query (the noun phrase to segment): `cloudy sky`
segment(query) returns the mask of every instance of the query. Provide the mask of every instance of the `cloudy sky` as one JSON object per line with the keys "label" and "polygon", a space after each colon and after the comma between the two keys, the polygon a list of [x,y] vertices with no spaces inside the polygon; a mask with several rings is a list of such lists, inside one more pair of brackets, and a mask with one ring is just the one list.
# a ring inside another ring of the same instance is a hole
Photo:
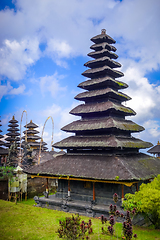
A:
{"label": "cloudy sky", "polygon": [[[13,116],[20,122],[22,113],[25,109],[27,112],[27,121],[31,120],[39,126],[40,136],[42,131],[43,125],[48,116],[52,116],[54,123],[54,142],[59,141],[68,135],[59,129],[76,118],[68,113],[75,106],[80,103],[74,99],[74,96],[81,91],[77,86],[81,82],[86,79],[80,74],[87,69],[82,65],[90,59],[87,55],[90,51],[91,42],[90,38],[100,33],[102,28],[106,29],[108,35],[116,40],[117,53],[119,56],[118,60],[122,65],[121,71],[126,75],[120,79],[130,85],[123,92],[133,98],[126,104],[135,110],[137,115],[131,118],[133,121],[145,127],[146,130],[135,136],[144,140],[149,141],[155,144],[160,140],[160,16],[159,12],[160,8],[160,0],[154,0],[70,0],[0,0],[0,7],[0,112],[2,124],[2,134],[6,134],[8,122]],[[50,149],[52,130],[52,122],[50,118],[45,125],[44,138]],[[26,117],[25,113],[22,122],[23,127],[26,123]]]}

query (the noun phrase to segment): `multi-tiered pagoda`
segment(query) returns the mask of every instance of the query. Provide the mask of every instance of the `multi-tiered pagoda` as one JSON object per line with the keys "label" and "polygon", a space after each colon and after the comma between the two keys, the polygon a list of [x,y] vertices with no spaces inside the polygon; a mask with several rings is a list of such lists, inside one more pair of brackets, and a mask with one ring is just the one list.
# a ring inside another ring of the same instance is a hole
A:
{"label": "multi-tiered pagoda", "polygon": [[[8,149],[7,149],[4,147],[5,145],[4,141],[1,139],[5,137],[1,134],[0,135],[0,166],[3,165],[7,164],[6,163],[6,158],[8,154]],[[0,119],[0,127],[2,126],[1,121]],[[0,133],[2,133],[2,130],[0,129]]]}
{"label": "multi-tiered pagoda", "polygon": [[[86,214],[87,210],[85,202],[97,203],[91,206],[89,211],[94,215],[99,212],[103,212],[103,207],[98,207],[98,204],[105,205],[112,202],[112,197],[115,192],[123,199],[125,193],[138,190],[138,185],[143,181],[147,181],[157,175],[160,171],[160,161],[155,158],[139,152],[139,149],[144,149],[152,146],[152,144],[133,137],[131,134],[143,131],[143,127],[138,125],[130,120],[126,120],[125,117],[137,114],[130,108],[121,104],[131,99],[131,98],[119,90],[129,87],[126,84],[116,79],[123,77],[123,73],[117,70],[122,65],[115,60],[119,57],[115,54],[116,48],[112,45],[116,41],[106,34],[105,30],[102,30],[101,34],[94,37],[90,40],[94,43],[90,48],[94,50],[87,55],[93,58],[84,65],[89,68],[82,75],[90,79],[79,84],[79,87],[85,90],[74,98],[83,102],[79,105],[70,111],[71,114],[82,117],[81,119],[73,122],[62,128],[63,131],[74,133],[74,135],[54,144],[54,148],[66,149],[67,153],[38,166],[30,168],[29,171],[33,176],[40,176],[48,178],[59,178],[58,186],[58,190],[52,202],[52,207],[56,209],[62,209],[66,211],[77,211]],[[60,200],[67,198],[73,200],[64,205]],[[43,205],[43,199],[38,201]]]}
{"label": "multi-tiered pagoda", "polygon": [[[32,119],[29,123],[24,126],[24,127],[28,129],[24,131],[23,130],[24,136],[21,138],[28,141],[27,142],[33,150],[39,150],[40,146],[40,141],[37,141],[41,139],[42,138],[37,135],[40,132],[35,129],[38,128],[38,124],[37,126],[36,124],[32,122]],[[42,141],[42,147],[41,145],[42,150],[46,150],[49,149],[45,146],[47,145],[46,143]],[[24,144],[24,142],[21,143]]]}
{"label": "multi-tiered pagoda", "polygon": [[[40,132],[35,129],[38,128],[38,124],[37,126],[36,124],[32,122],[32,119],[31,121],[23,127],[27,128],[27,132],[26,130],[22,133],[24,133],[24,137],[23,135],[22,139],[26,140],[26,132],[27,134],[27,142],[30,146],[31,148],[35,150],[39,149],[40,143],[41,142],[36,141],[42,138],[37,135]],[[24,142],[21,143],[24,144]]]}
{"label": "multi-tiered pagoda", "polygon": [[8,128],[9,127],[7,130],[9,132],[6,134],[8,137],[4,139],[7,141],[5,145],[6,147],[10,147],[13,143],[16,143],[18,147],[20,139],[19,137],[20,135],[19,130],[19,126],[18,121],[15,119],[14,115],[10,121],[9,122]]}

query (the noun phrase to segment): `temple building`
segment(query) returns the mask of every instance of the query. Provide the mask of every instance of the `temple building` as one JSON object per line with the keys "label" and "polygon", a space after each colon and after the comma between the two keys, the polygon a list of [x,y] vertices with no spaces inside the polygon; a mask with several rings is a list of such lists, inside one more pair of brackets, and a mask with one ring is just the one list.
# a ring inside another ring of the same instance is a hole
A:
{"label": "temple building", "polygon": [[9,127],[7,130],[9,132],[6,134],[8,137],[4,139],[8,142],[5,143],[5,146],[9,148],[14,142],[18,145],[16,146],[19,146],[19,142],[20,140],[19,136],[20,136],[19,130],[19,126],[18,122],[15,118],[14,115],[10,121],[9,122],[8,128]]}
{"label": "temple building", "polygon": [[154,146],[147,151],[149,153],[154,155],[158,158],[160,159],[160,142],[158,141],[157,145]]}
{"label": "temple building", "polygon": [[95,216],[106,211],[107,205],[113,202],[112,197],[114,193],[118,193],[119,199],[123,200],[125,193],[138,191],[138,186],[143,182],[148,181],[160,173],[160,160],[143,153],[139,152],[139,149],[151,148],[152,144],[133,137],[131,133],[142,132],[144,128],[130,120],[125,119],[128,116],[132,116],[136,114],[134,110],[122,104],[122,103],[132,99],[121,91],[129,86],[118,79],[124,77],[123,73],[117,70],[122,65],[115,60],[119,57],[116,53],[116,49],[113,45],[116,41],[106,34],[104,28],[100,35],[95,36],[90,40],[94,43],[90,48],[93,50],[87,55],[93,59],[84,64],[88,69],[81,74],[88,79],[78,85],[79,89],[80,88],[85,90],[74,98],[82,102],[76,107],[70,111],[70,113],[81,118],[69,124],[62,128],[63,131],[75,134],[58,142],[53,145],[55,148],[64,149],[66,153],[39,165],[31,167],[27,171],[34,177],[58,179],[58,189],[55,195],[47,199],[41,198],[36,200],[41,207],[47,203],[54,209],[80,213],[86,215],[90,214]]}

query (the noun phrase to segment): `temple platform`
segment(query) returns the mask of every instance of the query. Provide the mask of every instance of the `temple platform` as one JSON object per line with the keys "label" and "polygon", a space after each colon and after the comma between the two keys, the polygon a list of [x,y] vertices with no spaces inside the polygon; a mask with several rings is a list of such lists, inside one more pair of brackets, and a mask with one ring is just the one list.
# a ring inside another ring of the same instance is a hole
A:
{"label": "temple platform", "polygon": [[[40,197],[35,196],[34,199],[37,204],[36,206],[39,207],[47,208],[51,209],[56,210],[73,213],[78,213],[81,215],[87,216],[90,217],[99,217],[103,214],[105,217],[109,217],[109,205],[99,204],[87,201],[81,201],[69,199],[61,199],[54,196],[56,195],[49,195],[48,198],[44,197]],[[117,210],[121,211],[119,212],[125,214],[124,210],[121,207],[117,206]],[[119,220],[121,219],[120,217]]]}

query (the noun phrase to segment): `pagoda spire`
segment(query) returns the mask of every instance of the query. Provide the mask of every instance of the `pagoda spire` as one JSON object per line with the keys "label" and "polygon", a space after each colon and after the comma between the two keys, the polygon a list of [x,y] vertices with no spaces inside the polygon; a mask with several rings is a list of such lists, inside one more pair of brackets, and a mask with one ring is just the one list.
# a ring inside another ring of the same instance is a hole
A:
{"label": "pagoda spire", "polygon": [[105,28],[104,30],[103,28],[101,34],[94,37],[90,40],[94,43],[91,47],[93,51],[88,54],[88,56],[94,58],[83,65],[89,68],[81,74],[88,78],[87,80],[79,84],[78,87],[87,90],[75,96],[75,99],[84,102],[70,111],[71,114],[82,117],[81,119],[71,123],[62,128],[63,131],[75,133],[75,135],[62,140],[54,145],[54,147],[67,149],[68,153],[75,152],[79,152],[83,153],[83,151],[100,153],[102,151],[106,153],[116,153],[114,154],[125,153],[138,152],[140,148],[144,149],[152,146],[152,144],[132,137],[132,133],[144,131],[143,127],[135,123],[130,120],[126,120],[125,117],[135,115],[135,111],[130,108],[123,105],[123,103],[131,99],[131,98],[119,90],[129,87],[128,85],[116,79],[124,76],[124,74],[120,71],[116,69],[121,67],[121,65],[117,60],[112,60],[119,58],[115,53],[116,49],[113,45],[116,41],[106,34]]}

